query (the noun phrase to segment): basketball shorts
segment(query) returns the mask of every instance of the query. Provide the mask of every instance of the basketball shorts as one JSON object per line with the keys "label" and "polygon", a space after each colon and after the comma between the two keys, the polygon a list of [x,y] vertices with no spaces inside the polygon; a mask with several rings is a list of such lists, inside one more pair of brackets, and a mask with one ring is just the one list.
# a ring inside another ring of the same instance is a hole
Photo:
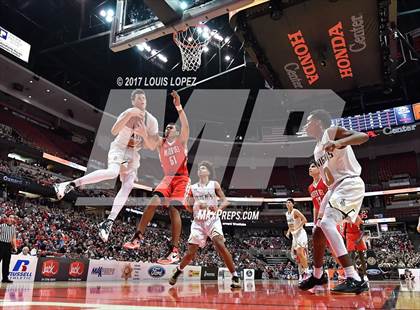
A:
{"label": "basketball shorts", "polygon": [[367,249],[367,247],[363,239],[357,244],[356,243],[359,237],[359,234],[350,234],[348,233],[346,237],[346,245],[348,252],[357,251],[366,251]]}
{"label": "basketball shorts", "polygon": [[334,188],[329,190],[323,199],[327,199],[328,203],[325,207],[325,209],[329,208],[333,208],[338,210],[343,214],[343,219],[347,219],[354,223],[355,222],[361,208],[363,202],[365,191],[365,185],[363,181],[360,177],[349,177],[344,179]]}
{"label": "basketball shorts", "polygon": [[296,250],[298,248],[306,248],[308,244],[308,240],[306,231],[302,228],[297,233],[293,235],[292,246],[292,250]]}
{"label": "basketball shorts", "polygon": [[188,243],[197,245],[201,248],[205,246],[207,238],[212,239],[217,236],[224,236],[222,228],[222,224],[219,218],[215,220],[209,221],[199,221],[193,220],[191,227],[191,232],[188,241]]}
{"label": "basketball shorts", "polygon": [[165,198],[165,206],[168,206],[171,201],[176,201],[181,203],[185,208],[186,206],[191,182],[189,176],[165,176],[160,183],[155,189],[154,192],[159,194]]}
{"label": "basketball shorts", "polygon": [[134,173],[137,180],[137,172],[140,165],[140,156],[138,152],[134,148],[126,147],[122,147],[111,142],[109,153],[108,151],[108,165],[118,163],[116,164],[120,164],[120,177],[122,182],[123,176],[128,175]]}

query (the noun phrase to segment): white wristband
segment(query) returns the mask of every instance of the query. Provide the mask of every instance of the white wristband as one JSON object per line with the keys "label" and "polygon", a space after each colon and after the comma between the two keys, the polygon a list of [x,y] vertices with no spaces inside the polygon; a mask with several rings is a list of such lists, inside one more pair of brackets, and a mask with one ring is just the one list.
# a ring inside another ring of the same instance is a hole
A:
{"label": "white wristband", "polygon": [[183,110],[182,106],[176,106],[177,111],[182,111]]}

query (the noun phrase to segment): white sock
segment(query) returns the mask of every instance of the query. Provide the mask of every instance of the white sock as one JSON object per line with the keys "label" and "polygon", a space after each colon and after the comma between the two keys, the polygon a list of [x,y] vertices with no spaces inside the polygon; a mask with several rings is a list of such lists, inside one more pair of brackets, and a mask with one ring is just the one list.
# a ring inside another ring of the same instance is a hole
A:
{"label": "white sock", "polygon": [[314,267],[313,276],[318,279],[320,279],[322,276],[323,272],[323,268],[322,267],[316,268],[318,267]]}
{"label": "white sock", "polygon": [[344,267],[344,270],[346,278],[350,278],[348,277],[355,279],[357,281],[361,281],[361,279],[357,272],[356,271],[353,265],[348,267]]}
{"label": "white sock", "polygon": [[111,211],[108,217],[108,219],[115,221],[115,220],[127,201],[127,200],[132,189],[134,184],[135,176],[136,175],[132,174],[128,176],[127,176],[122,184],[120,189],[115,197]]}
{"label": "white sock", "polygon": [[102,169],[94,171],[80,178],[73,181],[73,182],[76,186],[77,187],[84,185],[96,183],[107,180],[116,178],[119,174],[120,169],[120,165],[116,164],[113,164],[109,165],[108,169]]}
{"label": "white sock", "polygon": [[238,275],[236,271],[235,270],[232,274],[231,272],[232,276],[233,277],[238,277]]}

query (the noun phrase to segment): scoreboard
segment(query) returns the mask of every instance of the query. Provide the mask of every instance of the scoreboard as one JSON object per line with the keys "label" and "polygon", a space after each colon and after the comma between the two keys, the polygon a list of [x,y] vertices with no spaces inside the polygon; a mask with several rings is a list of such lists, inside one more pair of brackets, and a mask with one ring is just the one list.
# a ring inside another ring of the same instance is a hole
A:
{"label": "scoreboard", "polygon": [[363,132],[397,126],[411,124],[415,122],[417,118],[413,112],[413,110],[416,111],[416,109],[419,104],[413,105],[406,105],[384,110],[365,114],[340,118],[332,120],[332,126],[340,126],[350,130],[360,131]]}

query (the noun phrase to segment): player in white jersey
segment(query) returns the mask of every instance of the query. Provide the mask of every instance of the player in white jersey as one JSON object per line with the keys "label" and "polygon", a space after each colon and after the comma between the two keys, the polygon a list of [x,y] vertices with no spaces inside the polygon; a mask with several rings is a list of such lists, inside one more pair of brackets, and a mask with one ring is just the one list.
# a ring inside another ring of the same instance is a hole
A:
{"label": "player in white jersey", "polygon": [[158,121],[153,115],[146,111],[147,101],[144,91],[140,89],[135,89],[131,95],[131,102],[133,107],[128,109],[121,113],[110,132],[116,137],[110,145],[108,156],[108,168],[97,170],[73,181],[55,184],[54,187],[58,199],[62,199],[65,195],[77,187],[116,178],[119,174],[122,185],[114,200],[111,212],[106,220],[100,224],[99,236],[104,242],[108,241],[109,235],[114,221],[125,204],[137,178],[137,171],[140,165],[140,159],[139,150],[144,147],[150,148],[152,142],[158,134]]}
{"label": "player in white jersey", "polygon": [[360,278],[353,265],[351,258],[348,253],[343,239],[335,226],[344,220],[355,222],[360,210],[363,201],[365,190],[364,181],[360,178],[361,168],[350,145],[360,145],[368,140],[367,134],[350,130],[340,127],[331,127],[331,116],[325,110],[316,110],[311,113],[307,120],[306,129],[307,134],[317,140],[314,152],[315,161],[324,182],[328,187],[328,191],[322,201],[318,217],[317,226],[314,231],[313,238],[313,251],[314,271],[311,277],[301,283],[299,287],[304,290],[310,289],[317,285],[327,284],[328,280],[323,271],[323,260],[327,239],[337,258],[345,271],[346,281],[336,286],[331,292],[339,294],[358,294],[368,289],[368,284]]}
{"label": "player in white jersey", "polygon": [[240,288],[241,286],[239,278],[236,271],[232,257],[225,245],[225,241],[222,229],[222,224],[218,214],[226,208],[229,204],[220,185],[217,181],[210,180],[210,175],[213,170],[212,165],[208,162],[204,161],[199,164],[198,169],[199,182],[191,186],[190,193],[190,200],[188,204],[189,211],[193,213],[194,218],[191,227],[191,232],[188,241],[188,251],[182,259],[180,264],[175,271],[169,281],[170,285],[174,285],[185,267],[193,260],[199,247],[204,248],[207,238],[211,239],[215,248],[224,261],[232,276],[231,288]]}
{"label": "player in white jersey", "polygon": [[296,254],[299,272],[299,281],[305,280],[308,275],[308,268],[307,249],[308,241],[307,234],[304,228],[305,223],[307,223],[306,217],[298,210],[294,208],[295,204],[294,199],[290,198],[286,201],[286,206],[288,210],[285,215],[286,215],[287,223],[289,228],[286,235],[289,239],[290,233],[292,236],[292,247],[291,249],[293,257]]}

